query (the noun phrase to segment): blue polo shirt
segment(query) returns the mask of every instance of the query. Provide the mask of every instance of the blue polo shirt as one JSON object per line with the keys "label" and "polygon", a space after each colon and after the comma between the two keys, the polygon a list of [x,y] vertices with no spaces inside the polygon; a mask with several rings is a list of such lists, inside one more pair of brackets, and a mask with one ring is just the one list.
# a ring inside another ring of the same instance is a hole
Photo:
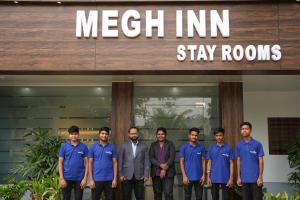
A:
{"label": "blue polo shirt", "polygon": [[89,150],[88,156],[89,158],[93,158],[93,177],[94,181],[112,181],[114,177],[113,164],[113,158],[117,158],[117,155],[115,146],[109,143],[108,143],[104,146],[103,146],[98,142],[97,142],[91,146]]}
{"label": "blue polo shirt", "polygon": [[261,143],[256,140],[252,138],[251,138],[249,142],[245,142],[243,139],[237,144],[236,153],[236,157],[240,157],[241,173],[241,179],[242,183],[256,183],[259,176],[259,157],[263,157],[264,155],[263,147]]}
{"label": "blue polo shirt", "polygon": [[221,145],[213,144],[212,144],[209,149],[207,155],[207,159],[212,161],[211,162],[211,179],[213,183],[227,183],[230,177],[230,160],[234,160],[234,152],[230,145],[226,144]]}
{"label": "blue polo shirt", "polygon": [[189,143],[187,143],[182,146],[179,154],[181,158],[184,158],[184,166],[186,174],[190,181],[199,181],[201,178],[203,174],[202,167],[202,157],[206,158],[205,157],[206,152],[204,147],[200,144],[198,144],[195,146],[193,146]]}
{"label": "blue polo shirt", "polygon": [[65,179],[65,180],[80,181],[83,179],[85,173],[85,169],[84,158],[87,157],[88,153],[88,149],[86,145],[82,142],[78,142],[76,146],[72,145],[70,141],[66,142],[68,143],[62,144],[62,145],[59,151],[59,157],[61,157],[64,159],[63,164],[63,175]]}

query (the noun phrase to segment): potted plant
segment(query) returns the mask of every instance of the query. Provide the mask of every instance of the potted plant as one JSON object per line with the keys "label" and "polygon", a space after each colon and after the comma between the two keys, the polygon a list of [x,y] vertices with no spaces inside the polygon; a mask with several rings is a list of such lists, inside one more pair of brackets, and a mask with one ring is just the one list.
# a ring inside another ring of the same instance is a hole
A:
{"label": "potted plant", "polygon": [[46,176],[51,176],[57,174],[58,158],[58,152],[61,145],[64,141],[63,139],[57,136],[51,135],[49,134],[48,130],[38,129],[39,130],[34,130],[24,135],[24,137],[31,137],[31,142],[27,144],[24,151],[25,153],[25,158],[24,162],[16,167],[13,171],[13,173],[18,174],[28,180],[40,179]]}
{"label": "potted plant", "polygon": [[300,200],[300,195],[289,195],[285,192],[281,192],[283,193],[279,193],[275,195],[271,194],[268,193],[264,195],[264,200]]}
{"label": "potted plant", "polygon": [[37,129],[39,130],[34,130],[24,135],[24,137],[31,139],[30,143],[26,144],[25,151],[25,158],[24,162],[16,167],[13,171],[13,173],[20,175],[26,180],[28,185],[27,189],[31,192],[31,198],[35,200],[56,200],[60,199],[60,188],[58,176],[57,172],[58,160],[58,152],[60,147],[64,140],[58,136],[50,135],[48,131],[41,129]]}
{"label": "potted plant", "polygon": [[5,185],[0,185],[0,197],[4,199],[5,200],[18,200],[22,198],[24,194],[28,189],[28,182],[26,181],[18,181],[15,179],[7,179]]}
{"label": "potted plant", "polygon": [[36,180],[31,181],[30,185],[31,197],[32,199],[37,200],[59,200],[61,195],[61,190],[59,182],[58,176],[54,176],[56,177],[46,177]]}

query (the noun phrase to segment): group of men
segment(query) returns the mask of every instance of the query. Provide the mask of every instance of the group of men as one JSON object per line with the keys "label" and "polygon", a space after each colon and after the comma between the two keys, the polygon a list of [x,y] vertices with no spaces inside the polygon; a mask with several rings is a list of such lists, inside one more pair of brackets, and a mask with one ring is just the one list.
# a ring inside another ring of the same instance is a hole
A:
{"label": "group of men", "polygon": [[[149,150],[146,144],[139,140],[139,129],[135,127],[128,128],[128,140],[121,145],[118,152],[113,144],[107,142],[111,130],[107,127],[101,128],[99,132],[99,140],[88,149],[87,146],[78,140],[79,130],[78,126],[71,126],[68,130],[70,139],[67,143],[63,144],[59,152],[59,167],[60,183],[62,188],[64,200],[69,200],[71,197],[71,192],[74,188],[74,196],[76,200],[81,200],[83,195],[83,191],[87,184],[88,176],[89,178],[89,185],[92,190],[92,200],[99,200],[102,193],[104,190],[105,200],[114,200],[114,190],[117,186],[118,182],[121,183],[122,189],[123,200],[131,200],[133,190],[136,200],[145,200],[145,184],[151,175],[155,200],[161,200],[163,195],[165,200],[173,200],[173,192],[174,178],[176,175],[175,163],[176,151],[173,142],[167,139],[167,130],[163,127],[157,128],[156,135],[156,141],[152,143]],[[264,154],[262,144],[251,137],[252,125],[248,122],[243,122],[240,126],[242,140],[237,144],[235,153],[230,145],[224,141],[224,136],[225,132],[223,128],[219,128],[214,131],[214,137],[216,142],[210,146],[207,152],[202,144],[198,143],[200,130],[194,127],[190,129],[188,135],[188,142],[181,147],[179,152],[181,173],[184,190],[184,200],[190,200],[192,197],[192,189],[194,188],[196,200],[201,200],[203,193],[203,186],[206,184],[211,187],[211,191],[213,200],[219,200],[219,191],[221,188],[223,200],[229,200],[230,196],[230,190],[233,186],[234,162],[236,158],[237,168],[237,185],[242,187],[242,192],[243,200],[262,200],[263,196],[262,192],[263,178],[263,158]]]}

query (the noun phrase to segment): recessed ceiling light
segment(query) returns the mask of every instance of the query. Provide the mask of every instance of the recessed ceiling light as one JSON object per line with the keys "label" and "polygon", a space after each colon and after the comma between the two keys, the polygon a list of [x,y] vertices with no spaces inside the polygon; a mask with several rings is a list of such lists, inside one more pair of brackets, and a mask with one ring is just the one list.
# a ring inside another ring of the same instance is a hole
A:
{"label": "recessed ceiling light", "polygon": [[27,87],[23,88],[21,88],[21,93],[25,95],[29,95],[31,93],[31,89]]}
{"label": "recessed ceiling light", "polygon": [[15,5],[16,4],[20,3],[18,1],[14,1]]}
{"label": "recessed ceiling light", "polygon": [[178,89],[177,87],[173,87],[172,89],[172,93],[175,94],[177,94],[179,90]]}
{"label": "recessed ceiling light", "polygon": [[57,4],[59,4],[59,5],[63,3],[60,1],[58,1]]}
{"label": "recessed ceiling light", "polygon": [[197,102],[195,103],[196,107],[205,107],[206,103],[205,105],[205,102]]}

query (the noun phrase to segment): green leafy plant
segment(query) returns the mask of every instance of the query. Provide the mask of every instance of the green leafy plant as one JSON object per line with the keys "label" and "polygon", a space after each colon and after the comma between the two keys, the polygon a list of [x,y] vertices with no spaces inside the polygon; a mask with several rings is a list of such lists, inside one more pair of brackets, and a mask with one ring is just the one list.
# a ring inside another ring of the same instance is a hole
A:
{"label": "green leafy plant", "polygon": [[61,145],[64,141],[63,139],[57,136],[50,135],[48,131],[41,129],[37,129],[39,130],[32,131],[24,135],[24,137],[32,139],[26,146],[24,150],[25,159],[23,163],[17,166],[13,171],[14,174],[20,175],[26,180],[18,181],[14,179],[10,180],[8,185],[4,185],[0,187],[0,196],[6,200],[20,200],[26,191],[30,190],[32,199],[37,200],[60,200],[60,192],[61,190],[57,174],[58,156],[58,152]]}
{"label": "green leafy plant", "polygon": [[8,179],[4,182],[8,183],[4,185],[0,185],[0,197],[4,199],[5,200],[20,200],[24,194],[28,189],[29,188],[28,183],[27,181],[18,181],[15,179]]}
{"label": "green leafy plant", "polygon": [[294,170],[294,171],[289,174],[289,179],[288,177],[289,182],[295,185],[295,188],[298,193],[300,193],[300,134],[298,134],[298,135],[290,144],[288,150],[288,159],[290,167]]}
{"label": "green leafy plant", "polygon": [[27,144],[25,148],[25,161],[21,164],[16,167],[12,172],[20,175],[26,179],[33,180],[38,180],[44,177],[56,175],[57,174],[58,156],[58,152],[61,145],[64,141],[63,139],[57,136],[50,135],[48,131],[43,129],[39,129],[28,133],[23,137],[30,137],[34,140]]}
{"label": "green leafy plant", "polygon": [[271,194],[268,193],[264,195],[264,200],[300,200],[300,195],[289,195],[285,192],[281,193],[279,193],[275,195]]}
{"label": "green leafy plant", "polygon": [[32,180],[29,187],[31,187],[30,188],[32,199],[37,200],[59,200],[61,195],[61,190],[59,182],[59,178],[57,176],[55,177],[45,177],[41,179],[36,180]]}

